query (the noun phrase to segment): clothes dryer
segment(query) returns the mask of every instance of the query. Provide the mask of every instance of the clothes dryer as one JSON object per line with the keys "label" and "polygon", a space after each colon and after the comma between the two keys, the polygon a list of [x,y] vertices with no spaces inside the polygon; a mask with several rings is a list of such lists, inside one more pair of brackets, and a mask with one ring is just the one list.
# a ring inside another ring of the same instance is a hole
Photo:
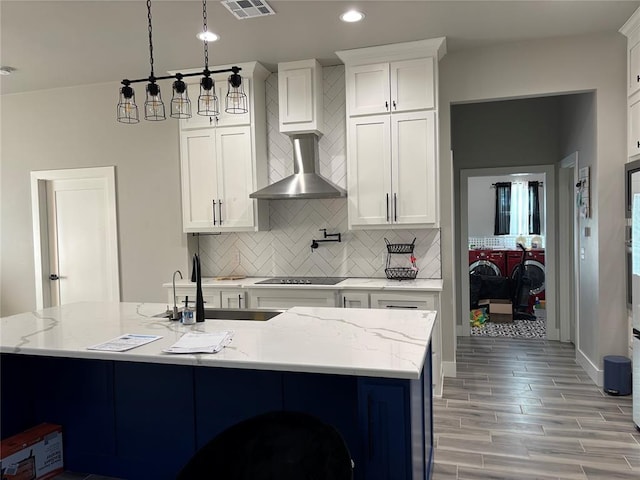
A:
{"label": "clothes dryer", "polygon": [[484,275],[499,276],[507,277],[506,262],[506,256],[505,251],[501,250],[484,249],[480,250],[469,250],[469,273]]}
{"label": "clothes dryer", "polygon": [[[525,252],[525,267],[531,281],[531,287],[530,294],[533,302],[536,297],[540,300],[545,299],[545,253],[544,249],[532,249]],[[507,275],[514,279],[516,270],[520,268],[522,251],[508,251],[506,255],[507,259]]]}

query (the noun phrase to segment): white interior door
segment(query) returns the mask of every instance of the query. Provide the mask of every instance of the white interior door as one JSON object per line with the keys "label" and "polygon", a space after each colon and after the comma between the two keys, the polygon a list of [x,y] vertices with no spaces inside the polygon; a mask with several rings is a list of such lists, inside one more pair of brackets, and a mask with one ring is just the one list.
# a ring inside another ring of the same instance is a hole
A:
{"label": "white interior door", "polygon": [[34,209],[34,231],[37,308],[59,305],[81,301],[119,301],[119,271],[118,266],[114,171],[112,166],[104,168],[65,170],[41,172],[32,172],[32,194]]}

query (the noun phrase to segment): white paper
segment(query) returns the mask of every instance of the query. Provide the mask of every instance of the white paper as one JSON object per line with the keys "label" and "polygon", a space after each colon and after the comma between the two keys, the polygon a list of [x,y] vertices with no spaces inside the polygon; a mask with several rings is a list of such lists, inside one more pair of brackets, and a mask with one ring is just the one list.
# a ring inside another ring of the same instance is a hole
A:
{"label": "white paper", "polygon": [[163,352],[170,353],[216,353],[223,349],[230,342],[233,335],[233,331],[221,331],[213,333],[191,332],[186,333],[174,344],[168,348],[163,350]]}
{"label": "white paper", "polygon": [[86,348],[90,350],[114,351],[119,352],[129,350],[156,340],[162,338],[162,336],[154,335],[130,334],[125,334],[103,343],[88,347]]}

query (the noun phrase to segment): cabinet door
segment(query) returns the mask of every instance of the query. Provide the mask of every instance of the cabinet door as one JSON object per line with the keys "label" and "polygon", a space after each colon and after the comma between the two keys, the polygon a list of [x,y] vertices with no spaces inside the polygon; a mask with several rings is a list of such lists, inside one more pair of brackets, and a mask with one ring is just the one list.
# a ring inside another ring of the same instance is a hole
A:
{"label": "cabinet door", "polygon": [[227,113],[225,110],[227,101],[226,97],[228,92],[228,75],[221,77],[216,76],[215,79],[216,90],[218,98],[220,114],[215,119],[215,125],[219,127],[238,125],[249,125],[251,117],[250,114],[250,92],[249,79],[243,77],[244,90],[247,96],[246,105],[248,109],[247,113],[241,114],[237,114]]}
{"label": "cabinet door", "polygon": [[391,116],[392,146],[392,185],[393,197],[392,201],[393,223],[406,225],[427,224],[435,224],[437,220],[437,185],[435,129],[435,112],[414,112],[410,113],[395,114]]}
{"label": "cabinet door", "polygon": [[[217,291],[212,293],[203,294],[204,308],[221,308],[221,301],[220,292]],[[188,295],[180,294],[176,294],[177,305],[179,309],[185,306],[186,297],[188,297],[189,307],[195,311],[196,303],[196,294],[195,289],[192,293]]]}
{"label": "cabinet door", "polygon": [[217,187],[218,195],[216,201],[216,219],[221,230],[232,230],[239,227],[252,227],[254,223],[254,200],[248,197],[254,190],[251,145],[251,136],[250,127],[245,127],[226,127],[216,129]]}
{"label": "cabinet door", "polygon": [[434,88],[434,62],[432,57],[391,63],[390,69],[391,97],[391,111],[395,112],[424,109],[432,109],[435,107]]}
{"label": "cabinet door", "polygon": [[222,308],[238,309],[239,308],[246,308],[246,292],[239,290],[221,290],[221,296]]}
{"label": "cabinet door", "polygon": [[213,226],[213,202],[217,197],[215,150],[215,129],[211,128],[188,130],[181,133],[180,141],[183,223],[184,232],[204,231],[211,230]]}
{"label": "cabinet door", "polygon": [[630,99],[629,109],[628,134],[628,156],[631,157],[640,154],[640,93]]}
{"label": "cabinet door", "polygon": [[280,123],[286,126],[291,124],[308,123],[312,122],[313,118],[313,72],[311,67],[279,71],[278,76],[279,116]]}
{"label": "cabinet door", "polygon": [[392,197],[391,186],[391,161],[390,128],[391,122],[389,115],[350,118],[349,123],[348,189],[348,191],[349,224],[355,226],[385,225],[389,223],[391,216],[390,210]]}
{"label": "cabinet door", "polygon": [[628,96],[630,96],[636,92],[640,90],[640,42],[637,42],[629,48],[628,55],[629,55],[628,62]]}
{"label": "cabinet door", "polygon": [[343,308],[369,308],[369,294],[365,292],[342,292],[342,304]]}
{"label": "cabinet door", "polygon": [[364,115],[390,112],[390,102],[389,63],[380,63],[377,64],[349,67],[347,71],[347,96],[349,116],[360,115]]}
{"label": "cabinet door", "polygon": [[[199,128],[203,128],[215,126],[215,117],[211,116],[202,116],[197,113],[197,109],[198,105],[197,100],[198,98],[196,94],[194,101],[192,98],[192,117],[187,119],[180,119],[180,127],[182,130],[187,129]],[[190,90],[194,89],[190,86]]]}

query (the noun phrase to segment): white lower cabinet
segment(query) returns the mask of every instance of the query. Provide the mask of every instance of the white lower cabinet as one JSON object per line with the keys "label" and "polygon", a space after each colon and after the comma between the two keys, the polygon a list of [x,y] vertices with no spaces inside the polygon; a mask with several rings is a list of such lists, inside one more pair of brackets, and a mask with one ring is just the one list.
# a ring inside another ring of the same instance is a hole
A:
{"label": "white lower cabinet", "polygon": [[292,308],[297,306],[312,307],[334,307],[338,306],[337,295],[338,292],[334,290],[323,290],[296,288],[292,289],[285,288],[273,289],[255,289],[249,290],[249,304],[250,308],[261,308],[284,309]]}
{"label": "white lower cabinet", "polygon": [[341,292],[342,306],[344,308],[370,308],[369,297],[369,292]]}
{"label": "white lower cabinet", "polygon": [[442,380],[441,333],[439,300],[440,296],[439,292],[426,292],[416,293],[394,292],[386,292],[382,293],[371,293],[370,297],[371,301],[371,308],[404,309],[429,310],[433,310],[438,312],[432,334],[432,384],[435,395],[440,396],[442,393]]}
{"label": "white lower cabinet", "polygon": [[[214,289],[203,286],[203,299],[205,308],[246,308],[246,291],[239,289]],[[184,307],[186,298],[188,298],[190,308],[195,308],[196,296],[196,290],[195,285],[187,287],[176,287],[176,303],[179,309]],[[169,306],[173,308],[173,293],[172,288],[168,288],[168,296]]]}
{"label": "white lower cabinet", "polygon": [[242,290],[221,290],[221,303],[223,308],[235,309],[246,308],[246,291]]}

